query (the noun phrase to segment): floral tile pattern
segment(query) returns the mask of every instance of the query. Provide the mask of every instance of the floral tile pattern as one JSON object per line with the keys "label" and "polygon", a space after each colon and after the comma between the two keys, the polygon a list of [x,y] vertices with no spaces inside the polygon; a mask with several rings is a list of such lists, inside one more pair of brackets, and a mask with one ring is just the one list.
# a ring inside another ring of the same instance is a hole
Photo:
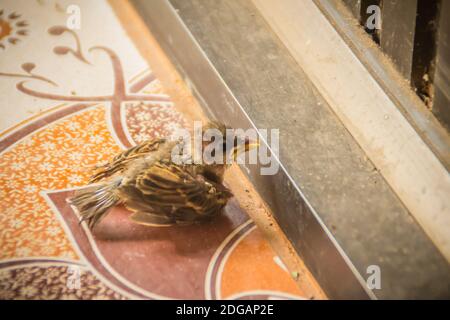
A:
{"label": "floral tile pattern", "polygon": [[[116,207],[93,232],[78,223],[78,217],[66,201],[73,191],[85,185],[94,166],[111,158],[119,151],[147,139],[171,135],[177,128],[190,126],[185,117],[176,109],[159,81],[120,28],[120,24],[106,1],[77,1],[83,12],[89,12],[84,19],[84,32],[79,33],[64,26],[64,10],[51,10],[40,2],[4,0],[0,5],[0,24],[13,23],[2,17],[12,11],[20,40],[0,48],[5,57],[0,60],[0,98],[2,118],[0,140],[0,299],[199,299],[302,298],[303,292],[294,282],[280,260],[236,200],[232,200],[218,219],[200,226],[156,228],[133,224],[128,218],[129,211],[122,207]],[[102,12],[103,22],[108,28],[98,28],[93,12]],[[2,29],[0,42],[11,38],[12,29]],[[118,30],[113,41],[108,41],[109,30]],[[49,19],[38,19],[45,12]],[[28,13],[25,21],[20,12]],[[22,32],[27,25],[30,32]],[[33,30],[41,36],[34,37]],[[92,69],[102,69],[97,74]]]}
{"label": "floral tile pattern", "polygon": [[16,299],[40,299],[51,300],[55,299],[70,300],[89,300],[87,299],[108,300],[113,299],[118,300],[126,298],[106,286],[89,271],[80,272],[80,283],[89,284],[78,287],[71,288],[67,284],[71,275],[70,267],[66,266],[50,265],[46,266],[44,262],[37,266],[24,266],[9,269],[5,268],[0,269],[0,299],[5,299],[9,300]]}

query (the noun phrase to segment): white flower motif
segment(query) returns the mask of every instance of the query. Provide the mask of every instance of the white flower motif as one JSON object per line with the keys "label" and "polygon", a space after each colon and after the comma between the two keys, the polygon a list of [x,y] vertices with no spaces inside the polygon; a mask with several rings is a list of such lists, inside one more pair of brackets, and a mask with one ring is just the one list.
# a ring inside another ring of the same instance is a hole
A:
{"label": "white flower motif", "polygon": [[136,114],[136,119],[140,121],[146,121],[150,120],[150,114],[145,112],[140,112]]}
{"label": "white flower motif", "polygon": [[39,165],[39,169],[45,171],[50,171],[52,170],[54,166],[50,163],[49,162],[45,162]]}
{"label": "white flower motif", "polygon": [[34,144],[34,140],[29,138],[27,140],[26,138],[23,142],[24,145],[27,146],[32,146]]}
{"label": "white flower motif", "polygon": [[37,191],[37,187],[34,185],[27,185],[24,187],[24,191],[28,192],[29,193],[33,193]]}
{"label": "white flower motif", "polygon": [[13,228],[19,228],[25,223],[22,220],[18,219],[14,219],[10,221],[10,226]]}
{"label": "white flower motif", "polygon": [[55,144],[51,142],[47,142],[49,141],[45,142],[42,145],[43,148],[47,150],[51,150],[55,149]]}
{"label": "white flower motif", "polygon": [[28,150],[21,150],[17,152],[17,155],[22,158],[25,158],[29,157],[30,153],[29,154]]}
{"label": "white flower motif", "polygon": [[67,126],[67,128],[73,131],[77,130],[80,126],[79,123],[75,122],[70,122]]}
{"label": "white flower motif", "polygon": [[42,254],[45,255],[53,255],[55,251],[55,249],[53,247],[49,246],[43,246],[42,250]]}
{"label": "white flower motif", "polygon": [[31,158],[32,161],[36,162],[40,162],[43,158],[43,156],[41,155],[36,155],[36,156]]}
{"label": "white flower motif", "polygon": [[85,141],[84,143],[84,140],[80,139],[76,139],[72,140],[73,145],[78,147],[79,146],[84,145]]}
{"label": "white flower motif", "polygon": [[102,136],[98,135],[92,135],[89,140],[90,140],[90,142],[98,144],[99,143],[103,142],[104,140],[104,138]]}
{"label": "white flower motif", "polygon": [[20,289],[20,292],[22,296],[29,297],[35,296],[38,292],[38,291],[35,287],[31,286],[25,286]]}
{"label": "white flower motif", "polygon": [[82,182],[82,177],[80,175],[74,174],[70,176],[69,175],[68,180],[72,183],[78,183]]}
{"label": "white flower motif", "polygon": [[27,247],[20,247],[16,249],[15,252],[17,256],[29,256],[31,252],[31,249]]}
{"label": "white flower motif", "polygon": [[53,156],[56,157],[60,157],[64,155],[65,153],[64,149],[57,149],[53,151]]}
{"label": "white flower motif", "polygon": [[[38,172],[34,174],[34,180],[37,181],[42,181],[40,182],[47,180],[49,177],[48,173],[47,173]],[[49,169],[48,171],[50,171]]]}
{"label": "white flower motif", "polygon": [[54,236],[55,236],[59,233],[60,229],[58,227],[54,226],[50,227],[48,227],[46,231],[49,235]]}
{"label": "white flower motif", "polygon": [[18,185],[16,180],[15,180],[9,179],[11,180],[6,180],[6,184],[5,182],[6,187],[12,189],[16,189]]}
{"label": "white flower motif", "polygon": [[13,170],[18,171],[24,169],[25,165],[25,163],[23,162],[15,162],[17,163],[13,163],[11,166],[11,167]]}
{"label": "white flower motif", "polygon": [[44,206],[43,205],[39,203],[35,203],[34,205],[33,203],[33,210],[38,212],[42,210],[43,210]]}
{"label": "white flower motif", "polygon": [[74,161],[78,161],[82,159],[83,155],[81,152],[74,152],[70,153],[68,157],[69,157],[70,160]]}

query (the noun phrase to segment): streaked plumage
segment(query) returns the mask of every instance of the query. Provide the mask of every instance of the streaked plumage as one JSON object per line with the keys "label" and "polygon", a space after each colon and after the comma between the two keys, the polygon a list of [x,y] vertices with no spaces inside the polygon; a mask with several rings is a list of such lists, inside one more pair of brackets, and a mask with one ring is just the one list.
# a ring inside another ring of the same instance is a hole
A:
{"label": "streaked plumage", "polygon": [[[137,223],[149,225],[172,225],[177,224],[184,225],[207,220],[219,213],[233,194],[222,184],[226,165],[213,164],[209,165],[186,164],[180,165],[171,162],[171,151],[179,141],[169,141],[165,139],[155,139],[141,144],[123,152],[115,157],[108,163],[98,168],[94,175],[90,178],[90,183],[99,183],[80,191],[71,199],[71,203],[78,209],[83,221],[87,221],[89,227],[93,228],[107,213],[114,205],[123,204],[134,213],[130,218]],[[217,128],[225,135],[226,127],[222,124],[214,122],[207,126]]]}

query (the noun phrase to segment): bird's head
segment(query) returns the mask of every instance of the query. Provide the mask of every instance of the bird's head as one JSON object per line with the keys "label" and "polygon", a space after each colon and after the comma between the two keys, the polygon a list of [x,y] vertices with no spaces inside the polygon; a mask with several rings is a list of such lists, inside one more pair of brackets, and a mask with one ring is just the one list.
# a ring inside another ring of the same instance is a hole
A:
{"label": "bird's head", "polygon": [[[239,155],[259,146],[259,142],[255,139],[252,139],[245,135],[241,135],[235,134],[232,128],[220,122],[216,121],[210,121],[203,128],[203,132],[208,136],[213,135],[212,133],[208,134],[208,130],[213,130],[217,133],[219,131],[223,139],[219,143],[222,151],[223,161],[224,164],[229,162],[228,159],[230,159],[235,162]],[[204,147],[206,147],[211,141],[204,142]],[[212,156],[214,156],[214,150],[212,150]]]}

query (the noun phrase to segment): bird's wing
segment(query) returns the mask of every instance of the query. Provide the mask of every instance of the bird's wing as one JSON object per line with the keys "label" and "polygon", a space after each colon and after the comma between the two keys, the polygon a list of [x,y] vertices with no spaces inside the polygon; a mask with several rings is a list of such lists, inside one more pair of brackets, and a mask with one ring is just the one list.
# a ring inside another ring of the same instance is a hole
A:
{"label": "bird's wing", "polygon": [[174,225],[176,222],[168,217],[163,215],[151,214],[153,213],[137,211],[130,216],[130,219],[136,223],[147,226],[158,227],[165,227]]}
{"label": "bird's wing", "polygon": [[185,167],[166,162],[159,161],[153,164],[140,174],[136,178],[133,182],[121,187],[123,191],[126,206],[132,210],[140,213],[132,216],[132,220],[146,224],[162,224],[166,225],[175,223],[182,224],[204,219],[213,215],[221,209],[232,195],[230,191],[222,185],[207,181],[201,176],[195,176],[186,170]]}
{"label": "bird's wing", "polygon": [[150,140],[138,145],[131,148],[121,153],[116,156],[109,162],[101,166],[96,168],[96,172],[90,179],[89,183],[94,183],[99,181],[116,173],[124,170],[129,162],[146,155],[157,150],[161,144],[165,142],[165,139],[153,139],[155,140]]}

